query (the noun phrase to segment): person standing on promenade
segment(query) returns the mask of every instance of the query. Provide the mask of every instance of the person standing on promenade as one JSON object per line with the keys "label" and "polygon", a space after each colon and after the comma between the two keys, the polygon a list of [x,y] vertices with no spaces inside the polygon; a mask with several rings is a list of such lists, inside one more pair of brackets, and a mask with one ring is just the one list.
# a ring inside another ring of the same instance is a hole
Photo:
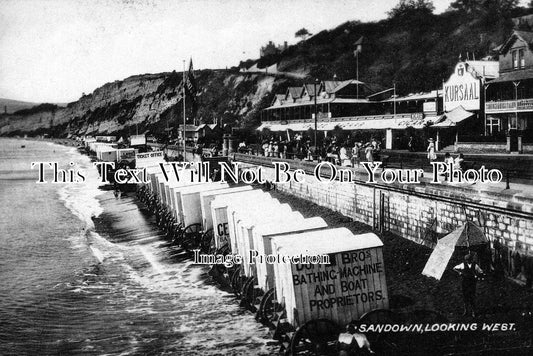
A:
{"label": "person standing on promenade", "polygon": [[360,160],[359,155],[360,149],[359,142],[355,142],[354,146],[352,150],[352,166],[355,167],[356,165],[359,166]]}
{"label": "person standing on promenade", "polygon": [[371,144],[369,143],[367,143],[365,149],[365,153],[366,161],[369,162],[373,162],[373,148]]}
{"label": "person standing on promenade", "polygon": [[459,273],[462,277],[462,290],[464,305],[464,311],[463,316],[467,316],[469,307],[471,312],[472,317],[476,317],[475,299],[476,289],[477,280],[483,276],[483,272],[474,260],[473,255],[469,253],[464,256],[464,262],[454,267],[453,270]]}
{"label": "person standing on promenade", "polygon": [[435,152],[435,144],[433,138],[431,138],[427,141],[429,141],[429,144],[427,148],[428,155],[427,156],[429,160],[430,163],[438,158]]}
{"label": "person standing on promenade", "polygon": [[408,148],[409,152],[414,152],[414,145],[413,136],[410,136],[409,139],[408,144]]}

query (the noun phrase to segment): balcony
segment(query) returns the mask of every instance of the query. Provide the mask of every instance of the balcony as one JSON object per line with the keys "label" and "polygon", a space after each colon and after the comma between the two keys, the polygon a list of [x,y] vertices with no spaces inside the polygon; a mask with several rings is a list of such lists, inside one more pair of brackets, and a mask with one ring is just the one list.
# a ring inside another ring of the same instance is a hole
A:
{"label": "balcony", "polygon": [[485,107],[485,112],[488,114],[516,112],[528,112],[533,111],[533,98],[531,99],[525,99],[502,101],[490,101],[486,102]]}

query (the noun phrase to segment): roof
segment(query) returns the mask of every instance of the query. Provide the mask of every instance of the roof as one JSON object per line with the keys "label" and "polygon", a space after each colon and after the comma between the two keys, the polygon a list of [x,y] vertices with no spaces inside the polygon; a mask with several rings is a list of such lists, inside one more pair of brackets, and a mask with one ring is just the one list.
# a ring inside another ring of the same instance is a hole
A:
{"label": "roof", "polygon": [[490,83],[505,82],[515,81],[520,80],[533,79],[533,69],[523,69],[525,70],[510,71],[512,72],[503,73],[497,78],[491,81]]}
{"label": "roof", "polygon": [[442,97],[443,95],[443,90],[441,89],[439,90],[434,90],[430,92],[428,92],[412,93],[402,97],[396,97],[396,99],[392,98],[392,97],[382,101],[384,102],[405,101],[420,100],[435,99],[438,95],[438,97]]}
{"label": "roof", "polygon": [[484,77],[490,79],[497,78],[499,75],[499,61],[484,61],[478,60],[480,61],[466,61],[466,64],[473,69],[473,70],[478,77]]}
{"label": "roof", "polygon": [[342,83],[339,81],[323,81],[324,90],[328,93],[333,93],[335,88]]}
{"label": "roof", "polygon": [[257,189],[255,190],[243,191],[235,192],[227,194],[219,195],[215,196],[215,199],[212,201],[211,206],[213,208],[219,208],[228,206],[231,202],[236,200],[239,201],[244,201],[247,199],[256,199],[263,195],[268,194],[261,190]]}
{"label": "roof", "polygon": [[203,129],[209,128],[211,127],[207,124],[201,124],[196,127],[195,131],[199,131]]}
{"label": "roof", "polygon": [[296,99],[301,98],[303,89],[303,87],[288,87],[287,91],[288,95],[289,93],[293,99]]}
{"label": "roof", "polygon": [[272,235],[279,235],[297,231],[302,230],[320,228],[324,227],[325,229],[328,225],[322,218],[318,217],[314,217],[301,220],[291,220],[293,219],[287,221],[283,220],[278,224],[263,224],[261,223],[255,226],[254,232],[263,236]]}
{"label": "roof", "polygon": [[501,47],[499,53],[502,54],[506,53],[510,47],[515,41],[516,39],[520,39],[526,43],[531,47],[533,43],[533,32],[529,31],[517,30],[515,30],[511,36],[508,39]]}
{"label": "roof", "polygon": [[[186,125],[185,126],[185,131],[187,132],[196,131],[196,126],[194,125],[188,124]],[[178,127],[178,131],[183,132],[183,125],[181,125]]]}
{"label": "roof", "polygon": [[[308,94],[308,95],[313,96],[315,95],[315,84],[304,84],[304,88]],[[320,91],[320,84],[317,85],[317,86]]]}
{"label": "roof", "polygon": [[333,93],[337,92],[342,89],[351,84],[355,84],[364,85],[365,83],[355,80],[346,80],[341,82],[333,89]]}
{"label": "roof", "polygon": [[220,125],[216,124],[208,124],[208,127],[213,130],[214,129],[218,127]]}
{"label": "roof", "polygon": [[313,231],[304,233],[305,237],[303,239],[301,234],[285,235],[279,238],[273,238],[280,251],[282,250],[284,255],[297,255],[301,253],[303,248],[309,254],[324,254],[345,252],[364,249],[379,247],[384,245],[377,235],[373,233],[368,233],[356,235],[346,228],[333,228],[329,229]]}
{"label": "roof", "polygon": [[[336,104],[345,103],[343,104],[350,103],[354,104],[359,103],[369,103],[368,99],[345,98],[324,98],[317,96],[317,105],[332,103],[338,103]],[[315,101],[298,101],[294,102],[276,106],[271,106],[263,110],[266,110],[291,107],[306,106],[313,106]]]}

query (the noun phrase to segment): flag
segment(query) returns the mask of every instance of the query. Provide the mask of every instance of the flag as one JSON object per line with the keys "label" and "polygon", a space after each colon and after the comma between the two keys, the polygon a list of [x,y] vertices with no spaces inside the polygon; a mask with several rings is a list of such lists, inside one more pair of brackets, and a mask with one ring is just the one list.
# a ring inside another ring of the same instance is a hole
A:
{"label": "flag", "polygon": [[193,63],[191,57],[188,73],[186,77],[186,81],[185,83],[187,95],[191,96],[192,97],[196,97],[196,82],[194,76]]}
{"label": "flag", "polygon": [[178,103],[182,101],[185,92],[187,106],[191,108],[192,116],[195,117],[197,113],[197,103],[196,99],[197,95],[196,81],[194,77],[193,63],[191,58],[188,72],[184,76],[185,78],[179,84],[177,90],[178,95],[177,100]]}
{"label": "flag", "polygon": [[197,112],[197,108],[196,97],[197,96],[196,81],[194,77],[194,73],[192,60],[191,58],[188,72],[184,80],[181,81],[178,87],[178,103],[183,99],[183,93],[185,92],[186,97],[186,101],[191,105],[193,116],[195,116]]}

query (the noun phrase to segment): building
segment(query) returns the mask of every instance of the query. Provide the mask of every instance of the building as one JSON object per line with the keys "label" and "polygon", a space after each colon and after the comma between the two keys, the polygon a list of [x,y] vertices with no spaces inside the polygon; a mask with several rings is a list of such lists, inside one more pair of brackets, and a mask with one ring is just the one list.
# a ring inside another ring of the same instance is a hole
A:
{"label": "building", "polygon": [[395,97],[391,89],[383,90],[378,86],[369,84],[352,79],[343,81],[323,81],[319,83],[305,84],[300,87],[289,87],[284,94],[276,94],[271,105],[262,112],[262,123],[258,130],[267,129],[274,132],[290,131],[301,132],[314,129],[315,125],[314,115],[316,102],[317,119],[316,124],[317,130],[327,136],[329,132],[338,129],[352,133],[359,132],[364,140],[370,139],[370,136],[376,136],[383,140],[386,148],[403,148],[407,140],[397,138],[407,128],[421,129],[436,120],[437,108],[443,105],[438,103],[443,94],[438,92],[412,94],[405,97]]}
{"label": "building", "polygon": [[437,140],[437,149],[443,149],[449,146],[448,150],[455,151],[461,150],[461,147],[470,147],[475,146],[477,150],[486,150],[486,143],[484,124],[484,108],[485,96],[484,87],[490,82],[496,79],[499,74],[499,61],[487,60],[468,60],[458,62],[448,80],[444,82],[442,90],[443,98],[443,106],[442,115],[432,127],[435,131],[435,136]]}
{"label": "building", "polygon": [[[271,105],[262,112],[262,124],[258,130],[268,129],[272,131],[306,131],[315,127],[314,112],[317,111],[317,130],[326,134],[336,128],[351,132],[353,137],[359,134],[366,140],[370,136],[380,138],[387,149],[406,149],[409,136],[416,136],[421,147],[429,137],[436,138],[437,149],[459,150],[461,141],[473,145],[485,141],[484,87],[499,76],[499,62],[489,60],[467,61],[458,62],[449,78],[443,82],[443,88],[429,92],[415,93],[400,97],[396,95],[395,88],[384,89],[355,80],[335,81],[326,81],[295,87],[289,87],[284,94],[276,94]],[[406,129],[424,130],[424,135],[416,134]]]}
{"label": "building", "polygon": [[[197,143],[201,139],[210,135],[211,130],[210,125],[205,124],[197,125],[199,126],[193,125],[189,125],[189,124],[185,126],[185,132],[186,142],[191,143],[189,142]],[[183,127],[179,126],[178,131],[179,139],[181,142],[183,135]]]}
{"label": "building", "polygon": [[366,97],[377,91],[378,86],[372,86],[365,83],[354,80],[346,80],[344,81],[324,81],[317,83],[310,84],[308,83],[298,87],[289,87],[284,94],[276,94],[270,107],[266,108],[262,113],[262,121],[267,122],[281,121],[285,123],[310,120],[314,116],[315,106],[315,98],[318,118],[329,118],[350,116],[369,113],[371,110],[372,102]]}
{"label": "building", "polygon": [[505,142],[506,151],[513,152],[533,151],[533,32],[529,31],[515,30],[505,43],[497,48],[499,56],[499,77],[485,86],[486,95],[485,110],[485,129],[487,136],[493,136],[496,140]]}
{"label": "building", "polygon": [[280,53],[284,51],[288,48],[288,44],[286,40],[283,45],[280,45],[276,46],[272,41],[268,41],[270,42],[264,46],[261,47],[260,52],[260,57],[262,57],[279,54]]}

